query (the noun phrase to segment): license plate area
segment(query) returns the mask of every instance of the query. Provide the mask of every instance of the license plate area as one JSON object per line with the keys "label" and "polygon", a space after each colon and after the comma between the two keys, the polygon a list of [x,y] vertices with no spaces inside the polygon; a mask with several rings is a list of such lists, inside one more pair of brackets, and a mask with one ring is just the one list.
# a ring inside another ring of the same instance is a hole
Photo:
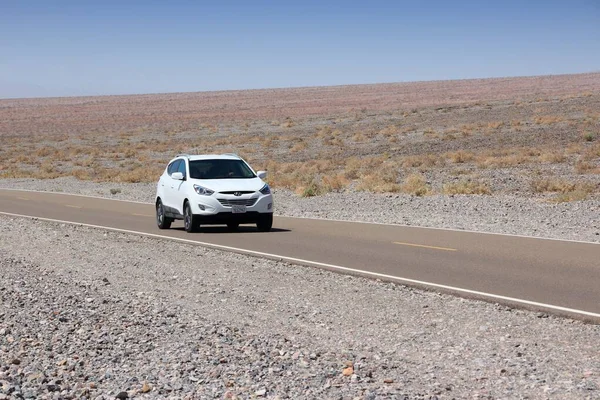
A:
{"label": "license plate area", "polygon": [[232,205],[232,213],[237,214],[246,213],[246,205]]}

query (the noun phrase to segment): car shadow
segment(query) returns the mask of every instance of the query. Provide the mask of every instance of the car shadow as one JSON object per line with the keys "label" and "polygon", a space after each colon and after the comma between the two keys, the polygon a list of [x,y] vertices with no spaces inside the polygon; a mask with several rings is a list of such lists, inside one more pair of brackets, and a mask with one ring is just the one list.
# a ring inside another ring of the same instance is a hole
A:
{"label": "car shadow", "polygon": [[[259,231],[256,227],[250,226],[246,226],[240,225],[237,230],[231,230],[226,226],[213,225],[209,226],[201,226],[197,232],[198,233],[224,234],[229,234],[252,233],[264,233]],[[288,229],[277,228],[273,227],[270,231],[265,233],[281,233],[290,232],[292,231]],[[174,227],[170,229],[181,231],[186,230],[182,227]]]}

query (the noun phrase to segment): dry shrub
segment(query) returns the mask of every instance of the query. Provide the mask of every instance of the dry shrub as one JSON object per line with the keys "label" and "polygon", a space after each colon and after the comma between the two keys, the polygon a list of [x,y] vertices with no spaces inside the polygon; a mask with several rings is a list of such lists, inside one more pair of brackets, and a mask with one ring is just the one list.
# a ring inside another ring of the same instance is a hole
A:
{"label": "dry shrub", "polygon": [[534,157],[538,157],[543,154],[541,150],[537,148],[533,148],[529,147],[530,148],[525,148],[520,151],[519,153],[524,156],[531,158]]}
{"label": "dry shrub", "polygon": [[595,133],[591,132],[584,132],[582,135],[583,140],[587,142],[591,142],[595,140],[597,136]]}
{"label": "dry shrub", "polygon": [[367,138],[364,134],[359,132],[360,133],[355,133],[352,137],[352,141],[357,142],[363,142],[367,140]]}
{"label": "dry shrub", "polygon": [[342,148],[346,146],[345,145],[342,139],[338,137],[331,137],[327,138],[323,138],[323,145],[334,147]]}
{"label": "dry shrub", "polygon": [[441,166],[445,165],[445,159],[436,155],[432,154],[425,154],[423,155],[407,156],[402,159],[402,167],[407,168],[414,167],[422,167],[431,168],[437,166]]}
{"label": "dry shrub", "polygon": [[343,189],[348,186],[349,182],[347,178],[342,174],[337,174],[333,175],[322,175],[322,183],[324,187],[328,189],[328,191],[339,191]]}
{"label": "dry shrub", "polygon": [[314,174],[319,174],[329,172],[335,168],[333,161],[325,159],[320,159],[318,160],[311,160],[300,164],[302,165],[302,169]]}
{"label": "dry shrub", "polygon": [[597,166],[589,162],[581,160],[578,160],[575,165],[575,172],[578,174],[600,174],[600,167]]}
{"label": "dry shrub", "polygon": [[381,130],[380,131],[379,133],[387,137],[393,136],[400,132],[398,127],[394,125],[391,125]]}
{"label": "dry shrub", "polygon": [[126,158],[131,159],[136,157],[137,153],[137,151],[131,148],[127,148],[123,153],[123,156]]}
{"label": "dry shrub", "polygon": [[540,179],[536,179],[531,182],[531,187],[534,192],[538,193],[553,192],[566,194],[564,193],[580,192],[588,194],[595,191],[596,185],[588,182],[578,182],[557,178],[544,178]]}
{"label": "dry shrub", "polygon": [[155,182],[163,171],[163,167],[137,167],[130,170],[121,170],[107,169],[96,178],[98,180],[116,182],[132,183],[149,182]]}
{"label": "dry shrub", "polygon": [[591,161],[600,158],[600,143],[598,143],[586,148],[583,152],[582,157],[583,160],[587,161]]}
{"label": "dry shrub", "polygon": [[54,149],[50,147],[42,147],[35,152],[35,155],[38,157],[46,157],[53,153]]}
{"label": "dry shrub", "polygon": [[447,195],[455,195],[459,194],[468,195],[491,195],[491,190],[487,184],[483,182],[479,182],[472,180],[463,180],[458,182],[454,183],[447,184],[443,186],[443,193]]}
{"label": "dry shrub", "polygon": [[359,176],[360,172],[362,168],[362,163],[360,159],[355,157],[351,157],[346,160],[346,162],[344,170],[344,174],[347,179],[357,179]]}
{"label": "dry shrub", "polygon": [[23,154],[19,154],[19,155],[12,159],[12,163],[31,164],[36,163],[36,160],[32,156]]}
{"label": "dry shrub", "polygon": [[563,151],[549,150],[543,150],[533,147],[516,149],[506,149],[490,151],[484,153],[476,158],[477,166],[481,168],[508,168],[524,164],[537,162],[556,163],[560,163],[565,162],[566,156]]}
{"label": "dry shrub", "polygon": [[365,174],[361,175],[357,186],[357,190],[362,191],[366,191],[376,193],[399,192],[401,189],[397,182],[398,174],[398,166],[392,162],[387,162],[375,168],[369,168]]}
{"label": "dry shrub", "polygon": [[540,160],[544,162],[553,163],[561,163],[565,161],[566,157],[563,153],[556,151],[550,151],[548,152],[542,153],[540,156]]}
{"label": "dry shrub", "polygon": [[317,130],[316,135],[317,137],[322,138],[330,137],[333,131],[334,130],[330,127],[332,126],[322,126]]}
{"label": "dry shrub", "polygon": [[[266,169],[269,173],[268,178],[269,183],[274,187],[280,187],[293,190],[300,194],[307,188],[312,192],[323,193],[326,191],[337,190],[338,184],[334,182],[333,172],[337,167],[329,160],[313,160],[306,162],[279,163],[274,161],[267,162]],[[324,184],[320,176],[332,176],[328,184]],[[314,190],[318,185],[319,191]]]}
{"label": "dry shrub", "polygon": [[82,159],[78,159],[73,162],[75,166],[86,167],[91,167],[95,162],[94,158],[92,157],[86,157]]}
{"label": "dry shrub", "polygon": [[527,156],[521,153],[519,154],[495,155],[485,155],[478,157],[476,162],[478,167],[483,168],[504,168],[511,167],[525,163],[529,160]]}
{"label": "dry shrub", "polygon": [[435,130],[431,128],[426,128],[428,129],[424,130],[423,135],[435,139],[440,138],[440,136]]}
{"label": "dry shrub", "polygon": [[2,166],[0,169],[0,178],[4,179],[9,178],[7,179],[22,178],[30,178],[31,176],[31,171],[19,168]]}
{"label": "dry shrub", "polygon": [[356,179],[360,177],[363,173],[369,173],[383,164],[387,158],[386,156],[377,156],[373,157],[366,157],[362,158],[352,157],[346,159],[344,166],[344,174],[345,178],[350,179]]}
{"label": "dry shrub", "polygon": [[475,154],[471,152],[461,150],[456,152],[447,153],[446,157],[453,163],[456,164],[470,162],[474,160],[475,158]]}
{"label": "dry shrub", "polygon": [[534,118],[534,122],[539,125],[549,125],[559,123],[564,121],[564,118],[559,116],[546,115],[544,116],[538,116]]}
{"label": "dry shrub", "polygon": [[296,125],[295,124],[289,117],[281,124],[281,127],[286,128],[290,128]]}
{"label": "dry shrub", "polygon": [[575,191],[566,193],[561,193],[557,195],[552,199],[550,201],[558,203],[568,202],[581,201],[586,200],[591,192],[584,191],[580,190]]}
{"label": "dry shrub", "polygon": [[504,122],[500,121],[495,121],[497,122],[491,122],[487,124],[487,128],[491,130],[499,129],[500,128],[504,126]]}
{"label": "dry shrub", "polygon": [[312,180],[308,185],[301,187],[296,190],[296,193],[300,195],[302,197],[310,197],[317,196],[321,195],[325,193],[325,189],[315,180]]}
{"label": "dry shrub", "polygon": [[290,152],[294,153],[302,151],[306,149],[307,149],[308,145],[302,140],[293,145],[290,150]]}
{"label": "dry shrub", "polygon": [[423,196],[429,194],[431,188],[427,184],[426,180],[424,176],[420,174],[411,174],[406,178],[401,186],[401,190],[402,192],[418,196]]}
{"label": "dry shrub", "polygon": [[554,202],[563,202],[578,201],[586,199],[588,196],[596,190],[596,185],[588,182],[575,182],[557,178],[550,179],[546,178],[547,179],[537,179],[532,181],[531,184],[532,190],[537,193],[549,193],[547,192],[557,193],[557,196],[550,200]]}
{"label": "dry shrub", "polygon": [[443,132],[447,135],[451,135],[453,136],[457,135],[461,133],[461,130],[460,130],[456,128],[449,128]]}
{"label": "dry shrub", "polygon": [[67,175],[59,171],[52,165],[47,163],[43,163],[39,169],[34,169],[31,173],[30,177],[37,179],[53,179]]}
{"label": "dry shrub", "polygon": [[335,174],[333,175],[321,175],[323,176],[314,175],[308,179],[309,175],[305,176],[305,179],[301,180],[295,189],[295,192],[302,197],[310,197],[322,195],[334,191],[339,191],[345,188],[349,182],[342,174]]}
{"label": "dry shrub", "polygon": [[[274,143],[274,138],[270,136],[266,137],[261,140],[261,145],[266,148],[269,148],[273,147]],[[216,143],[215,144],[216,146]]]}
{"label": "dry shrub", "polygon": [[457,138],[454,134],[450,133],[444,133],[444,137],[443,135],[442,140],[447,141],[456,140]]}
{"label": "dry shrub", "polygon": [[463,126],[462,124],[460,131],[463,137],[467,137],[471,136],[478,127],[474,124],[464,124]]}
{"label": "dry shrub", "polygon": [[85,169],[79,168],[71,170],[71,174],[72,176],[80,180],[91,180],[91,176],[89,171]]}

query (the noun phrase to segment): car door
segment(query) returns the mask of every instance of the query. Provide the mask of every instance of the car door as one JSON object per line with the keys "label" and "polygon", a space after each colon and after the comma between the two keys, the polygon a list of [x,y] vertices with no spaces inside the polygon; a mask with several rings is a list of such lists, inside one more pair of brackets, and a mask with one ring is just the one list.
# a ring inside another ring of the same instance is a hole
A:
{"label": "car door", "polygon": [[172,179],[173,185],[172,189],[173,199],[174,204],[173,207],[181,214],[183,214],[183,203],[186,197],[187,193],[188,182],[187,179],[188,175],[187,170],[187,163],[185,159],[181,159],[174,172],[181,172],[185,179],[181,180]]}
{"label": "car door", "polygon": [[169,212],[175,207],[176,203],[174,192],[175,184],[176,180],[171,177],[172,174],[177,171],[177,169],[182,160],[178,159],[169,164],[167,171],[167,175],[164,179],[163,186],[163,204]]}

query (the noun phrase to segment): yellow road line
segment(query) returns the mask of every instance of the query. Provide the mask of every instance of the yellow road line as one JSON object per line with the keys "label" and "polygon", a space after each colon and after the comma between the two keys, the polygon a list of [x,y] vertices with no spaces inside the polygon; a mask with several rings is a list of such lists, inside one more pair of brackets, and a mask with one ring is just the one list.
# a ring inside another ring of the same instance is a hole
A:
{"label": "yellow road line", "polygon": [[83,207],[80,206],[72,205],[65,204],[66,207],[75,208],[79,209]]}
{"label": "yellow road line", "polygon": [[144,214],[133,213],[132,215],[137,216],[150,217],[154,217],[154,215],[150,215]]}
{"label": "yellow road line", "polygon": [[457,249],[441,247],[432,246],[416,244],[411,243],[397,242],[392,242],[395,244],[403,245],[407,246],[418,247],[433,249],[437,250],[450,251],[457,251]]}

